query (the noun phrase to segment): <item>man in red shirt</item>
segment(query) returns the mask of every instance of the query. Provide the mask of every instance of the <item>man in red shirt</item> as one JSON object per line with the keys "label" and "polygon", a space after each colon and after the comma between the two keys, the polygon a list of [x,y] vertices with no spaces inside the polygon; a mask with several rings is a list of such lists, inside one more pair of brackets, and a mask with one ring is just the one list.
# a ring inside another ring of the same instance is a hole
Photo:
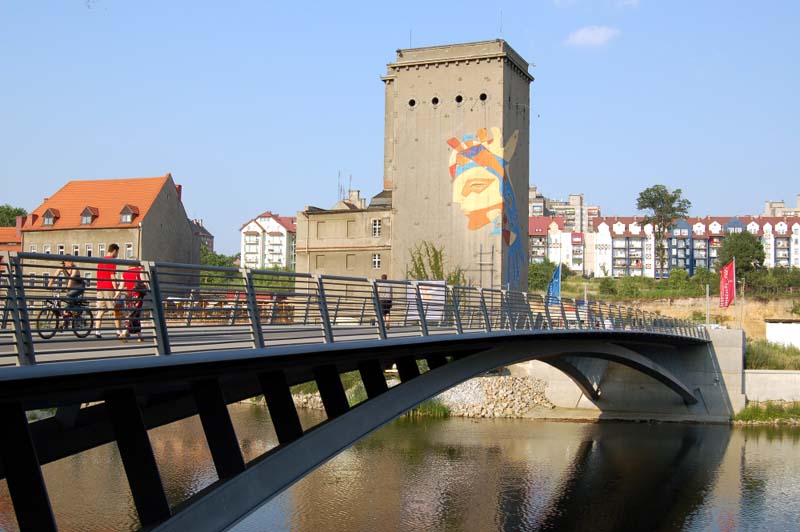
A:
{"label": "man in red shirt", "polygon": [[[101,338],[101,331],[105,314],[109,311],[113,313],[118,338],[124,340],[125,336],[121,329],[117,304],[122,288],[116,277],[116,264],[110,263],[98,263],[97,268],[97,305],[99,311],[95,319],[96,326],[95,337]],[[119,246],[113,242],[108,248],[108,253],[103,257],[106,259],[116,259],[119,251]]]}

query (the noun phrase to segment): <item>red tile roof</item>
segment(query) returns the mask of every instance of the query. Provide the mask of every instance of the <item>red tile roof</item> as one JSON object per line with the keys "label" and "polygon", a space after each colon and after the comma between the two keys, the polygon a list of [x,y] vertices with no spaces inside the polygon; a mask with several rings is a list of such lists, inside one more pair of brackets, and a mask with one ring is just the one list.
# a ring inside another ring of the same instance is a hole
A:
{"label": "red tile roof", "polygon": [[555,222],[560,230],[563,230],[565,225],[564,218],[560,216],[531,216],[529,219],[529,236],[546,235],[549,230],[551,224]]}
{"label": "red tile roof", "polygon": [[254,218],[246,222],[240,227],[240,231],[250,223],[254,222],[265,231],[265,229],[256,221],[260,218],[272,218],[280,225],[286,229],[290,233],[296,233],[296,217],[292,217],[282,216],[275,214],[270,211],[265,211]]}
{"label": "red tile roof", "polygon": [[[167,173],[164,177],[70,181],[31,213],[22,227],[22,231],[100,228],[116,228],[135,227],[144,219],[156,198],[166,183],[172,180],[171,174]],[[88,206],[99,214],[87,225],[81,225],[81,215]],[[120,213],[127,205],[134,214],[132,223],[121,223]],[[43,226],[42,216],[48,211],[58,216],[52,226]]]}
{"label": "red tile roof", "polygon": [[0,251],[21,251],[22,240],[15,227],[0,227]]}

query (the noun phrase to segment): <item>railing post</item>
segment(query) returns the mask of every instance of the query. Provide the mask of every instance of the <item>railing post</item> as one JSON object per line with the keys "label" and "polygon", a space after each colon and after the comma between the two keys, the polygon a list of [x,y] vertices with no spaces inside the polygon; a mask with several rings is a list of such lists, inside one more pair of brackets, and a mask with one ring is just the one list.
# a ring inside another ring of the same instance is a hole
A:
{"label": "railing post", "polygon": [[195,297],[196,291],[193,287],[190,291],[189,304],[187,311],[185,325],[187,327],[191,326],[193,315],[195,303]]}
{"label": "railing post", "polygon": [[171,355],[171,350],[161,294],[157,274],[157,266],[155,262],[149,261],[142,261],[143,270],[147,273],[150,288],[150,292],[144,296],[151,299],[151,310],[155,336],[156,340],[156,355]]}
{"label": "railing post", "polygon": [[564,305],[563,299],[559,297],[558,299],[559,303],[561,317],[563,321],[563,327],[565,330],[569,330],[569,327],[568,322],[566,317],[566,313]]}
{"label": "railing post", "polygon": [[550,297],[545,295],[542,299],[545,312],[545,316],[547,320],[548,329],[551,330],[553,329],[553,322],[549,307]]}
{"label": "railing post", "polygon": [[23,366],[36,364],[34,347],[31,328],[24,287],[24,278],[20,261],[16,253],[3,252],[3,257],[8,273],[7,300],[14,325],[15,347],[18,365]]}
{"label": "railing post", "polygon": [[417,309],[417,313],[419,318],[421,331],[422,336],[429,336],[425,313],[422,302],[421,293],[418,282],[413,283],[414,288],[416,305]]}
{"label": "railing post", "polygon": [[513,331],[517,329],[512,319],[511,308],[507,290],[501,290],[501,302],[504,308],[506,316],[509,326],[509,330]]}
{"label": "railing post", "polygon": [[323,328],[325,343],[333,343],[334,341],[333,332],[327,305],[322,277],[318,276],[312,276],[317,283],[319,310]]}
{"label": "railing post", "polygon": [[[575,299],[573,299],[577,324],[578,329],[583,329],[584,327],[582,324],[579,307],[579,300]],[[587,319],[588,317],[588,311],[587,313]]]}
{"label": "railing post", "polygon": [[453,312],[455,324],[456,324],[457,334],[463,334],[463,326],[460,313],[459,306],[459,302],[456,287],[449,287],[451,292],[451,299],[453,307]]}
{"label": "railing post", "polygon": [[[254,348],[264,348],[264,343],[263,332],[261,324],[253,280],[252,270],[245,268],[239,269],[243,277],[246,302],[250,319],[249,321],[251,328],[251,336]],[[273,301],[273,308],[275,305],[275,301]]]}
{"label": "railing post", "polygon": [[522,292],[527,310],[528,320],[528,330],[534,330],[534,318],[531,309],[529,297],[529,292]]}
{"label": "railing post", "polygon": [[491,332],[492,330],[491,326],[491,322],[485,300],[483,288],[478,288],[480,299],[480,306],[482,315],[484,319],[484,323],[486,332]]}
{"label": "railing post", "polygon": [[378,331],[380,339],[387,339],[387,332],[383,314],[382,305],[380,299],[377,283],[376,279],[370,279],[370,283],[372,288],[373,303],[376,315],[376,322],[378,325]]}
{"label": "railing post", "polygon": [[240,296],[241,291],[237,290],[235,294],[234,304],[231,316],[230,326],[235,326],[236,319],[238,311]]}

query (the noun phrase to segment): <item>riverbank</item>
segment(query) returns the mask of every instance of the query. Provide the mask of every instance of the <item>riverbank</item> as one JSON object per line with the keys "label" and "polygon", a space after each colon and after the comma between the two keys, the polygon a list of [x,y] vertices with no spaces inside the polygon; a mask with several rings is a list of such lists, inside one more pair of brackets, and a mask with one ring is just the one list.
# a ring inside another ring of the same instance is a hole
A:
{"label": "riverbank", "polygon": [[794,401],[768,401],[764,402],[751,402],[739,413],[733,419],[733,424],[739,426],[744,426],[765,425],[774,426],[778,425],[795,427],[800,425],[800,402]]}

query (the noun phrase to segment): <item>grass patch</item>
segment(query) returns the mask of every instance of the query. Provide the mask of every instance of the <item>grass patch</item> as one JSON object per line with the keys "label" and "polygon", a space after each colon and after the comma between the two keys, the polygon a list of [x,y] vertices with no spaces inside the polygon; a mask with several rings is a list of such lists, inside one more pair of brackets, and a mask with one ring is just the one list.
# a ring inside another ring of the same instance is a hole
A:
{"label": "grass patch", "polygon": [[[317,384],[315,380],[311,380],[291,387],[290,389],[292,394],[312,394],[318,392]],[[339,375],[345,390],[349,390],[362,382],[358,371],[353,371]]]}
{"label": "grass patch", "polygon": [[753,422],[787,421],[790,420],[800,420],[800,402],[782,403],[768,401],[765,403],[753,403],[749,404],[738,414],[734,417],[734,421]]}
{"label": "grass patch", "polygon": [[430,399],[417,407],[405,413],[404,417],[413,419],[421,417],[432,418],[448,418],[450,415],[450,409],[443,403],[436,399]]}
{"label": "grass patch", "polygon": [[786,370],[800,370],[800,349],[794,347],[768,342],[766,340],[758,339],[747,342],[745,357],[745,369]]}

